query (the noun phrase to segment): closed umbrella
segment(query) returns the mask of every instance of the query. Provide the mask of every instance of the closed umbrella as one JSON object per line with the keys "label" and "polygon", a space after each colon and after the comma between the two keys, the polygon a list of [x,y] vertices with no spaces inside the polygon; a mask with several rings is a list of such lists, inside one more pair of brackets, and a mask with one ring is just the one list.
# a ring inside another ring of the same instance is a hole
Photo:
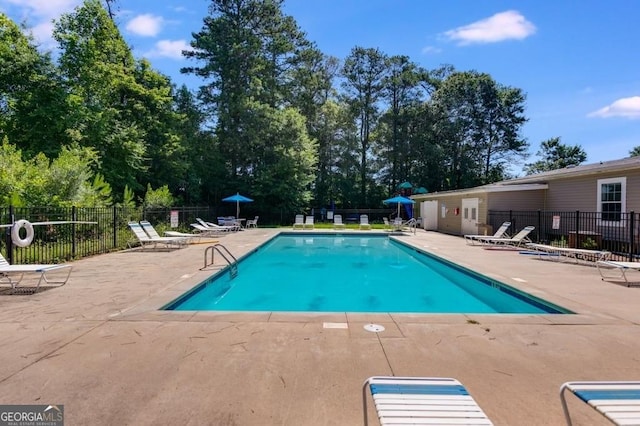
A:
{"label": "closed umbrella", "polygon": [[222,201],[227,202],[235,202],[236,204],[236,218],[239,218],[239,204],[242,203],[253,202],[253,200],[238,193],[236,194],[222,199]]}

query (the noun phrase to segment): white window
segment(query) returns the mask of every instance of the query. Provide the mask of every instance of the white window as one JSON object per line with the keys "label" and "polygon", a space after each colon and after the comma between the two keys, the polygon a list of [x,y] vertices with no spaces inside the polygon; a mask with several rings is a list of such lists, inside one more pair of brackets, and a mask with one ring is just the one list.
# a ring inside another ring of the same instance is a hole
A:
{"label": "white window", "polygon": [[626,212],[626,177],[619,177],[621,178],[598,179],[597,210],[600,215],[601,225],[622,226],[622,213]]}

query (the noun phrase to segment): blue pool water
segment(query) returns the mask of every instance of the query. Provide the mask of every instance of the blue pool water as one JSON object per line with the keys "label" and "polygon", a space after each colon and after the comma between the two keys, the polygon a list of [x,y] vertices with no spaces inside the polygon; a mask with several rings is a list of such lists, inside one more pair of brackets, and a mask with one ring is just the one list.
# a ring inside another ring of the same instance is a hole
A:
{"label": "blue pool water", "polygon": [[227,269],[219,272],[164,308],[170,310],[350,312],[445,313],[570,313],[562,308],[521,292],[504,284],[394,241],[383,235],[362,235],[281,234],[258,249],[239,263],[237,276],[232,279]]}

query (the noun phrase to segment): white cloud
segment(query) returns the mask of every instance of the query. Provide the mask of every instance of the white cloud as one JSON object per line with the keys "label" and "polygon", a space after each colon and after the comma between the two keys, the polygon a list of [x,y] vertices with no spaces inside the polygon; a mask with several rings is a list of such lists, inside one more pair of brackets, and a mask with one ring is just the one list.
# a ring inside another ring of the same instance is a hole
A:
{"label": "white cloud", "polygon": [[460,27],[448,31],[444,33],[445,37],[450,40],[455,41],[460,45],[491,43],[514,39],[521,40],[535,33],[537,28],[522,15],[518,12],[512,10],[498,13],[488,18]]}
{"label": "white cloud", "polygon": [[144,56],[148,58],[159,57],[164,57],[172,59],[183,59],[182,52],[184,50],[190,51],[194,49],[185,41],[181,39],[182,40],[164,40],[158,41],[153,49],[145,54]]}
{"label": "white cloud", "polygon": [[63,13],[71,12],[73,8],[81,4],[82,0],[50,0],[46,1],[38,0],[4,0],[6,3],[18,6],[22,9],[25,14],[39,17],[37,18],[48,20],[52,18],[56,18]]}
{"label": "white cloud", "polygon": [[427,46],[423,48],[421,52],[424,54],[436,54],[441,52],[442,50],[439,48],[432,46]]}
{"label": "white cloud", "polygon": [[80,5],[83,0],[50,0],[46,1],[40,0],[2,0],[7,7],[5,12],[11,16],[20,16],[14,21],[19,22],[24,21],[38,43],[46,49],[51,49],[55,47],[55,43],[52,37],[52,32],[53,28],[52,19],[58,19],[62,14],[72,12],[74,8]]}
{"label": "white cloud", "polygon": [[602,108],[589,114],[588,117],[599,117],[603,118],[616,117],[622,117],[632,119],[640,119],[640,96],[634,96],[632,97],[618,99],[609,105]]}
{"label": "white cloud", "polygon": [[149,14],[142,14],[144,15],[139,15],[129,21],[126,26],[127,30],[135,34],[142,36],[154,37],[161,31],[164,20],[162,17]]}

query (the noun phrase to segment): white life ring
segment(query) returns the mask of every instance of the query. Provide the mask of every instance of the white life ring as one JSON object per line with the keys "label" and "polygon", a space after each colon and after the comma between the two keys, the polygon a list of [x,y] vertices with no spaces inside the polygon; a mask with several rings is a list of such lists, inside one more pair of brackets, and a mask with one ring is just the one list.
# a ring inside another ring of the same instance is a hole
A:
{"label": "white life ring", "polygon": [[[15,222],[12,227],[11,233],[12,241],[15,246],[22,247],[26,247],[30,245],[33,240],[34,236],[34,232],[33,225],[28,221],[23,219]],[[26,237],[21,239],[20,234],[20,229],[23,228],[26,230]]]}

